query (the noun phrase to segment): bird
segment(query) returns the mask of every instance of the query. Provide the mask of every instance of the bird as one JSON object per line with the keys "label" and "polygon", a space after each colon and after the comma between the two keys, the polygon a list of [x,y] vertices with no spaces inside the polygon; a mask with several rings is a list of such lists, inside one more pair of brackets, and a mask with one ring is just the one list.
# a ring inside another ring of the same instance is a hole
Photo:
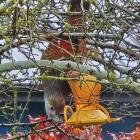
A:
{"label": "bird", "polygon": [[[65,104],[66,97],[72,93],[71,89],[68,83],[68,81],[64,80],[52,79],[54,80],[42,80],[42,82],[44,89],[44,98],[46,115],[48,116],[48,119],[51,119],[58,122],[58,121],[63,122],[63,115]],[[64,49],[68,52],[72,54],[78,56],[76,55],[81,54],[80,52],[83,52],[83,48],[85,48],[85,39],[81,38],[79,41],[79,38],[75,38],[71,40],[68,39],[70,38],[65,38],[65,39],[61,37],[60,39],[53,36],[52,36],[50,40],[51,43],[48,46],[44,52],[43,56],[42,54],[42,59],[46,59],[55,60],[60,59],[64,57],[67,60],[69,60],[71,56],[64,51],[63,52]],[[80,6],[81,0],[71,0],[70,3],[71,7],[70,11],[74,12],[74,11],[78,12],[81,11],[81,7]],[[61,73],[59,70],[48,68],[50,69],[44,70],[42,70],[42,73],[46,72],[49,76],[55,76],[59,77]],[[76,24],[77,25],[82,23],[81,17],[79,20],[79,16],[71,16],[73,17],[68,17],[68,23],[72,24],[72,25]],[[89,8],[88,2],[86,1],[85,1],[84,5],[87,9],[86,10]],[[80,31],[80,28],[77,29]],[[86,53],[82,53],[83,54],[81,55],[85,54]],[[73,43],[73,45],[70,44]],[[74,49],[73,47],[74,45]],[[61,49],[62,47],[62,51]]]}
{"label": "bird", "polygon": [[[51,119],[57,122],[64,122],[63,111],[64,113],[65,101],[67,96],[71,95],[72,92],[68,82],[67,80],[52,79],[54,80],[48,79],[50,80],[42,80],[42,84],[44,89],[44,98],[46,115],[48,116],[48,119]],[[42,59],[46,59],[55,60],[60,58],[65,57],[65,59],[69,59],[70,56],[66,54],[61,52],[61,49],[55,49],[55,46],[54,46],[50,44],[46,50],[44,50],[44,54],[42,54]],[[49,68],[45,69],[42,69],[41,72],[42,74],[46,73],[47,75],[52,76],[60,77],[61,73],[60,71],[55,69]],[[74,50],[76,55],[80,54],[80,51],[82,54],[80,55],[86,54],[85,52],[86,48],[85,47],[85,43],[81,43],[85,40],[83,39],[82,38],[79,42],[79,48]],[[60,47],[65,49],[66,50],[71,53],[72,49],[69,49],[73,47],[71,47],[70,43],[66,42],[65,40],[61,40]],[[65,73],[68,73],[67,76],[70,77],[70,75],[74,75],[76,73],[70,74],[69,70]],[[55,44],[57,44],[57,41],[55,40],[56,41]],[[64,47],[67,46],[67,48]],[[83,51],[84,49],[84,53]]]}

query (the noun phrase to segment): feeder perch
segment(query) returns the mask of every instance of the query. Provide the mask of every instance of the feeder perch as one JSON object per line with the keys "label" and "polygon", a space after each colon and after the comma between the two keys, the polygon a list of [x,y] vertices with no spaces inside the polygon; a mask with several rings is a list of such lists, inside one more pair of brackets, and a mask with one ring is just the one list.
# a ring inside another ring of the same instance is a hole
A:
{"label": "feeder perch", "polygon": [[[71,87],[74,98],[75,105],[76,109],[76,112],[73,112],[72,108],[69,106],[65,106],[64,110],[64,114],[65,122],[67,125],[81,126],[86,125],[97,125],[106,123],[110,123],[115,121],[119,121],[121,119],[119,118],[111,118],[108,112],[103,106],[99,104],[100,94],[101,86],[101,82],[97,80],[95,76],[88,75],[84,74],[82,74],[79,78],[79,80],[70,80],[69,83],[70,87]],[[67,115],[68,110],[72,114],[69,118]]]}

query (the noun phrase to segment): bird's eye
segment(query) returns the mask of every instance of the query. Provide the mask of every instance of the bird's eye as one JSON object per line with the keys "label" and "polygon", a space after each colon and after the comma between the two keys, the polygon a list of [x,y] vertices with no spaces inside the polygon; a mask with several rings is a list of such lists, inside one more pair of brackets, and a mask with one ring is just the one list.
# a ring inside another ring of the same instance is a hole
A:
{"label": "bird's eye", "polygon": [[54,110],[54,107],[50,107],[50,110]]}

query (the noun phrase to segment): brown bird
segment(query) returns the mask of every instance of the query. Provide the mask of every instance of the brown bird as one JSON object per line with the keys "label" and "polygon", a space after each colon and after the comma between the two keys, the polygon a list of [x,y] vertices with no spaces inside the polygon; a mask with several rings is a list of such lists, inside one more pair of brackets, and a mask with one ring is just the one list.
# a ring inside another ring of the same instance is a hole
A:
{"label": "brown bird", "polygon": [[[50,119],[52,119],[56,121],[62,121],[64,107],[65,105],[65,99],[71,92],[70,86],[66,80],[62,81],[63,80],[46,80],[42,81],[44,89],[44,95],[45,107],[46,113]],[[63,58],[63,57],[68,60],[70,57],[71,56],[64,51],[61,51],[65,49],[68,52],[72,54],[77,56],[78,55],[82,56],[86,54],[88,54],[84,52],[87,51],[85,47],[86,47],[85,39],[83,38],[76,38],[69,40],[69,38],[63,39],[64,38],[59,39],[55,37],[51,37],[51,42],[48,47],[44,52],[42,59],[49,59],[53,60]],[[68,17],[68,23],[69,23],[74,26],[78,26],[78,31],[81,32],[81,27],[83,30],[83,21],[80,15],[76,16],[72,16]],[[71,0],[70,3],[71,7],[70,11],[73,12],[80,12],[81,10],[81,5],[80,7],[81,1],[82,0]],[[60,76],[60,72],[56,70],[50,69],[49,69],[47,74],[53,76]],[[85,10],[88,10],[89,6],[88,0],[87,2],[86,0],[83,6],[84,6]],[[73,43],[73,45],[70,44]],[[62,50],[60,49],[61,47],[62,49]],[[74,50],[73,48],[74,45]],[[71,75],[66,75],[69,76]],[[79,27],[80,25],[80,29]]]}

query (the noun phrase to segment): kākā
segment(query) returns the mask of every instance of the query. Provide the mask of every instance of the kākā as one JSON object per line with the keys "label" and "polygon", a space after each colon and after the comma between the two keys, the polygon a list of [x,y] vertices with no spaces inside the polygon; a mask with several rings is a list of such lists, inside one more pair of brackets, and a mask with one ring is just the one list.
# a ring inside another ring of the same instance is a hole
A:
{"label": "k\u0101k\u0101", "polygon": [[[62,121],[63,117],[63,112],[65,104],[65,99],[69,94],[70,96],[71,91],[70,87],[67,81],[65,80],[43,80],[42,83],[43,83],[44,91],[44,97],[46,114],[48,115],[49,119],[52,119],[56,121]],[[62,40],[61,38],[61,42],[60,44],[60,40],[55,38],[55,42],[54,39],[52,44],[49,44],[48,48],[45,50],[44,51],[42,58],[42,59],[46,59],[55,60],[62,58],[65,60],[66,58],[66,60],[70,58],[70,55],[61,49],[61,48],[74,55],[83,55],[87,54],[88,50],[85,47],[85,45],[84,40],[80,40],[79,43],[78,45],[77,43],[77,48],[73,49],[69,40]],[[45,73],[50,76],[55,76],[59,77],[61,73],[59,70],[57,70],[49,68],[50,69],[45,70],[41,70],[41,73]]]}
{"label": "k\u0101k\u0101", "polygon": [[[44,97],[46,114],[49,116],[47,117],[56,121],[62,121],[64,105],[65,105],[65,99],[71,92],[70,86],[66,80],[43,80],[42,83],[43,83],[44,91]],[[48,59],[52,60],[63,59],[69,60],[71,57],[70,53],[71,54],[74,56],[87,56],[89,52],[89,51],[86,47],[85,38],[79,37],[78,39],[77,37],[71,38],[71,40],[70,41],[68,36],[68,38],[62,38],[52,37],[49,45],[43,53],[42,59]],[[83,24],[83,20],[81,17],[81,16],[82,15],[73,17],[75,16],[68,17],[68,23],[70,23],[70,24],[78,27],[77,30],[72,30],[74,31],[81,32],[81,31]],[[71,0],[70,5],[71,3],[71,7],[70,11],[73,12],[80,12],[81,9],[80,4],[81,0]],[[59,70],[55,70],[50,68],[50,69],[45,70],[41,70],[41,73],[45,73],[48,75],[54,76],[58,76],[59,77],[61,73]]]}

